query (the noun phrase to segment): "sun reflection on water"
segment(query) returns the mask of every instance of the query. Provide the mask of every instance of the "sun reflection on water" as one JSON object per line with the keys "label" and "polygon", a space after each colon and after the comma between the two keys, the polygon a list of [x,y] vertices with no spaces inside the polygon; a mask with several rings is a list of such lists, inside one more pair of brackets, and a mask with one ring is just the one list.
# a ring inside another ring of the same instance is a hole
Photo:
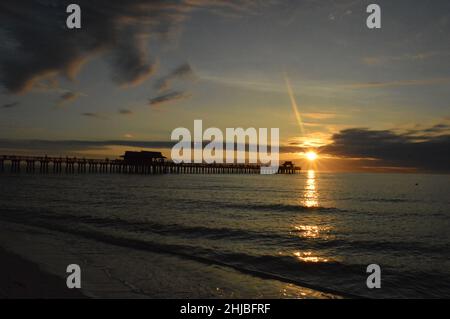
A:
{"label": "sun reflection on water", "polygon": [[327,233],[330,229],[330,227],[313,225],[295,225],[294,228],[296,233],[298,233],[300,237],[305,238],[312,238],[310,239],[317,238],[322,238],[326,240],[327,236],[323,237],[323,233]]}
{"label": "sun reflection on water", "polygon": [[[314,170],[308,170],[307,172],[305,185],[301,200],[302,206],[310,208],[319,207],[319,194],[317,188],[316,174]],[[301,224],[293,225],[296,234],[303,238],[314,240],[321,239],[325,239],[329,238],[326,234],[330,231],[330,226],[311,225],[305,224]],[[292,254],[301,261],[309,263],[328,263],[330,259],[322,257],[311,251],[296,251]]]}
{"label": "sun reflection on water", "polygon": [[319,199],[318,192],[316,188],[316,175],[314,170],[308,170],[304,194],[303,195],[303,200],[302,204],[306,207],[318,207],[319,205]]}
{"label": "sun reflection on water", "polygon": [[308,252],[294,252],[294,256],[295,256],[300,260],[304,262],[316,263],[320,263],[321,262],[325,263],[329,261],[327,258],[320,257],[318,256],[314,256],[312,252],[310,251],[306,251]]}

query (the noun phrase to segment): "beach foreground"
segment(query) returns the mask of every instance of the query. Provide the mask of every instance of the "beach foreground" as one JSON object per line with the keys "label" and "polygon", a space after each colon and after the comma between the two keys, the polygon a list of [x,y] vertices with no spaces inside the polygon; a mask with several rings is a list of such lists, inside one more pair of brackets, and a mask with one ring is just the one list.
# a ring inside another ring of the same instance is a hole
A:
{"label": "beach foreground", "polygon": [[[215,265],[206,265],[192,261],[181,260],[173,256],[127,249],[102,243],[102,253],[91,251],[92,241],[67,235],[61,240],[61,234],[36,227],[31,227],[10,223],[0,222],[0,241],[3,246],[0,250],[0,257],[2,261],[0,280],[0,297],[5,298],[321,298],[342,298],[337,295],[322,292],[292,284],[274,280],[261,279],[250,275],[243,274],[232,269]],[[66,266],[72,263],[79,264],[82,270],[82,288],[78,290],[66,288]]]}

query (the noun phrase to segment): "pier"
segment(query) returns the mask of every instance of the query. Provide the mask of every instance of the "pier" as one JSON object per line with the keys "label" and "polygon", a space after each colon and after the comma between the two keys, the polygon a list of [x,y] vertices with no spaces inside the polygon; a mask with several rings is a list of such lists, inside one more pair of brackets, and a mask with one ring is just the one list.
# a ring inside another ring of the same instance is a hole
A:
{"label": "pier", "polygon": [[[147,174],[260,174],[261,165],[253,164],[223,164],[215,163],[211,164],[201,163],[176,163],[167,160],[163,155],[146,158],[131,158],[125,155],[118,159],[92,159],[72,157],[28,156],[2,155],[0,158],[0,172],[9,171],[15,173],[21,172],[34,173],[67,173],[65,174],[86,173]],[[291,162],[286,162],[278,168],[278,174],[296,174],[302,170]],[[158,152],[146,152],[148,153],[161,154]],[[139,153],[137,152],[126,152],[129,153]]]}

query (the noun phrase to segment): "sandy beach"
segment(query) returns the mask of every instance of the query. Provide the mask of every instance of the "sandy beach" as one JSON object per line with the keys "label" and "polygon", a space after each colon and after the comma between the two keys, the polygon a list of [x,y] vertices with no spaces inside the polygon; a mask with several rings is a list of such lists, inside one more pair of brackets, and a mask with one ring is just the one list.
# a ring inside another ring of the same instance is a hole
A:
{"label": "sandy beach", "polygon": [[58,277],[50,274],[40,269],[38,265],[24,259],[24,258],[0,248],[1,271],[0,274],[0,298],[37,298],[41,299],[54,298],[87,298],[77,290],[70,290],[65,286],[65,282]]}

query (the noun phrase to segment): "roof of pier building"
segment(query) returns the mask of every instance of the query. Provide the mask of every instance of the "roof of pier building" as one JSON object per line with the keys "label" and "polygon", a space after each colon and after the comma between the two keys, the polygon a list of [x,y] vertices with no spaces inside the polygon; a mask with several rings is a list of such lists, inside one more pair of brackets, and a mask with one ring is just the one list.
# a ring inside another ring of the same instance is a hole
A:
{"label": "roof of pier building", "polygon": [[159,152],[147,151],[139,151],[141,152],[133,151],[127,151],[121,156],[125,161],[142,162],[152,161],[159,160],[163,160],[167,158],[161,154],[163,153]]}

